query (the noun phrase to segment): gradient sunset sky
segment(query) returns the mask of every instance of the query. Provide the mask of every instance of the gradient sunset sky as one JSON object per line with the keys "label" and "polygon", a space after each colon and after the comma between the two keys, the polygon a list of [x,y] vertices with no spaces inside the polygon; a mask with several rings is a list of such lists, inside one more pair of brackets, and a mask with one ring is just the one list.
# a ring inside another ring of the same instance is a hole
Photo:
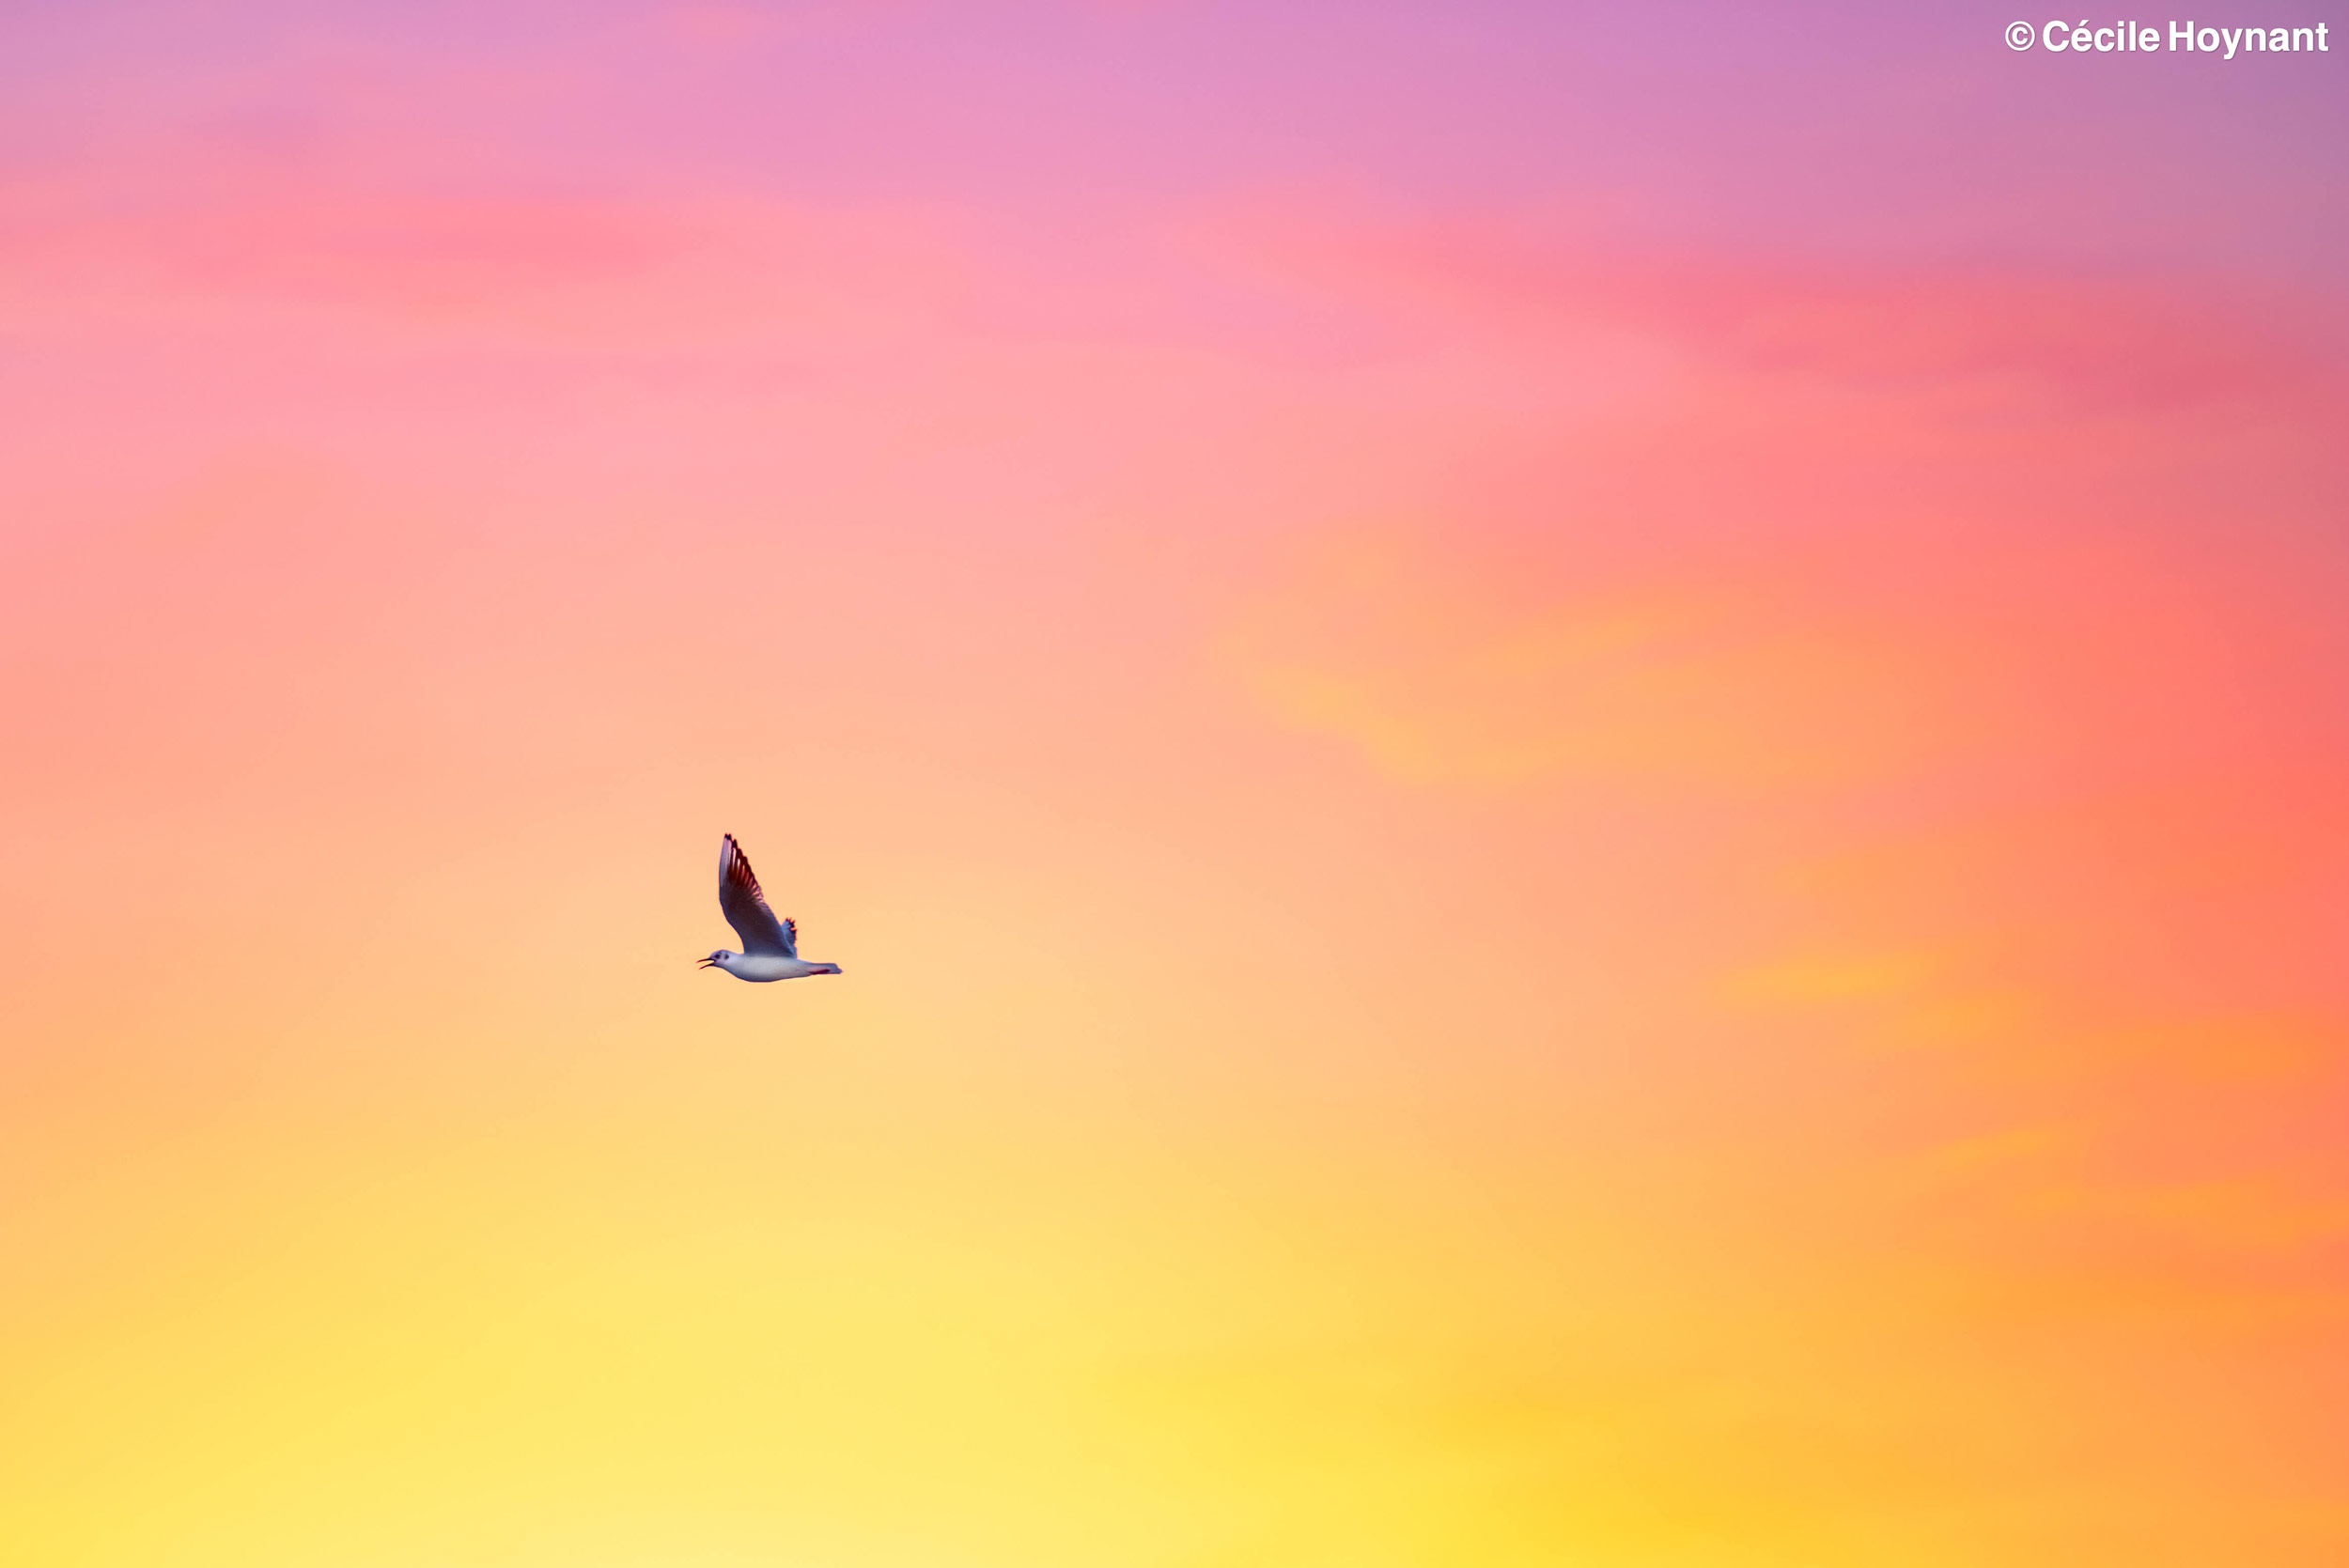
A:
{"label": "gradient sunset sky", "polygon": [[[2349,12],[2277,0],[2205,23],[2330,26],[2330,52],[2242,56],[2014,52],[1992,6],[820,0],[754,4],[12,0],[0,23],[0,1561],[46,1568],[2339,1568],[2349,1528]],[[726,830],[837,979],[754,987],[702,972]]]}

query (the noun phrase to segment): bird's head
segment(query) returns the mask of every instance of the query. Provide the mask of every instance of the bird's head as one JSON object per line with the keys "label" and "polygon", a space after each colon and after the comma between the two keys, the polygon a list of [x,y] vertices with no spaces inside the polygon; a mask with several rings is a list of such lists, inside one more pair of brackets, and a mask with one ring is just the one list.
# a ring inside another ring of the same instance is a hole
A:
{"label": "bird's head", "polygon": [[697,967],[704,969],[722,966],[723,960],[734,956],[730,950],[720,949],[698,961]]}

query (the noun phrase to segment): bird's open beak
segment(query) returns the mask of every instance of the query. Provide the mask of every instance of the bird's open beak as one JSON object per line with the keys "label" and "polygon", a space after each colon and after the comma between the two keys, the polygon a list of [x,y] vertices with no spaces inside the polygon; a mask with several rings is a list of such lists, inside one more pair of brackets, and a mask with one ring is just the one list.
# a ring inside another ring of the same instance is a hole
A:
{"label": "bird's open beak", "polygon": [[697,960],[696,967],[702,969],[715,967],[715,960],[708,957]]}

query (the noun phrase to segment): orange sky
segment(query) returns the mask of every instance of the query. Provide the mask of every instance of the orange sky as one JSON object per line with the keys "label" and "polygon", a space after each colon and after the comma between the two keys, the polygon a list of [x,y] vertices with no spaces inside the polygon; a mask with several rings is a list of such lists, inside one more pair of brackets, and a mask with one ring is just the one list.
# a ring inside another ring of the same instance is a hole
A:
{"label": "orange sky", "polygon": [[[1020,6],[441,10],[36,7],[19,19],[0,199],[0,700],[11,719],[0,831],[0,1556],[41,1568],[2132,1568],[2332,1565],[2349,1550],[2349,1173],[2340,1134],[2349,1001],[2340,303],[2337,101],[2301,77],[2057,77],[1973,22],[1796,41],[1698,7],[1563,33],[1531,8],[1380,8],[1338,45],[1312,8]],[[723,830],[840,979],[754,988],[703,973]],[[2029,155],[2067,123],[2108,153],[2169,103],[2233,141],[2192,155],[2152,138],[2069,196]]]}

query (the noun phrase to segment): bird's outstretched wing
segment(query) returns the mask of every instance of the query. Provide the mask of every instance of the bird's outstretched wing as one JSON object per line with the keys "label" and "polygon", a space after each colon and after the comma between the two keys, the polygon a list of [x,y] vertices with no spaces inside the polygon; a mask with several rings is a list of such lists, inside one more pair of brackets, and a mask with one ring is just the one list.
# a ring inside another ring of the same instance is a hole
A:
{"label": "bird's outstretched wing", "polygon": [[720,900],[724,918],[738,934],[746,954],[796,957],[796,926],[790,920],[778,921],[766,902],[751,864],[730,833],[723,841],[720,869]]}

